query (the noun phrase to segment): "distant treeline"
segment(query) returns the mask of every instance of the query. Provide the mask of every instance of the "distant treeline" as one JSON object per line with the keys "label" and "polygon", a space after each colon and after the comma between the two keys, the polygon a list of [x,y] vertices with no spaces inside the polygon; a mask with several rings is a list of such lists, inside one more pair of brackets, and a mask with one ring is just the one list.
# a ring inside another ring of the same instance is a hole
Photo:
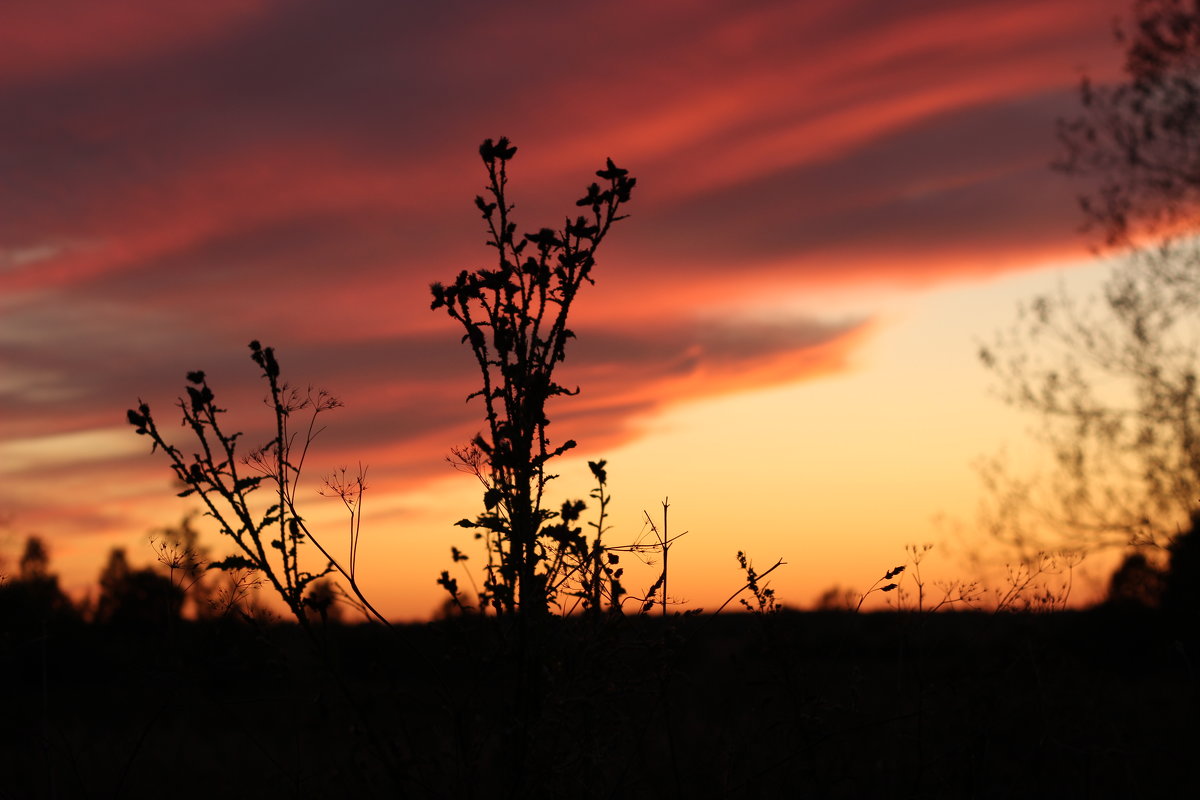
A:
{"label": "distant treeline", "polygon": [[[274,616],[256,597],[260,581],[252,570],[229,571],[208,569],[210,562],[188,517],[176,527],[162,529],[149,539],[158,563],[140,567],[131,566],[125,548],[113,547],[99,574],[95,590],[75,601],[62,590],[58,575],[51,570],[49,548],[40,536],[28,536],[13,572],[0,563],[0,625],[7,629],[48,622],[69,621],[141,626],[163,626],[180,619],[213,620],[233,617],[274,621]],[[1194,614],[1200,611],[1200,595],[1195,590],[1200,568],[1200,515],[1196,516],[1191,529],[1177,536],[1164,552],[1157,548],[1131,548],[1111,576],[1106,594],[1096,605],[1126,608],[1164,609]],[[353,603],[330,579],[322,579],[312,591],[308,609],[313,621],[340,622]],[[814,610],[857,610],[855,600],[864,597],[853,590],[832,588],[818,599]],[[461,613],[448,602],[443,615]],[[959,608],[978,607],[975,603],[963,603]]]}
{"label": "distant treeline", "polygon": [[[211,620],[232,617],[273,617],[255,598],[258,581],[252,571],[228,572],[208,569],[208,560],[197,542],[197,533],[188,517],[176,528],[165,529],[152,536],[150,542],[158,563],[139,567],[132,566],[125,548],[113,547],[98,576],[95,590],[74,601],[60,586],[59,576],[52,571],[49,547],[40,536],[28,536],[13,572],[0,566],[0,625],[6,629],[50,622],[85,622],[139,626],[160,626],[185,618]],[[333,621],[340,619],[342,607],[337,604],[333,585],[323,581],[313,592],[312,616]]]}

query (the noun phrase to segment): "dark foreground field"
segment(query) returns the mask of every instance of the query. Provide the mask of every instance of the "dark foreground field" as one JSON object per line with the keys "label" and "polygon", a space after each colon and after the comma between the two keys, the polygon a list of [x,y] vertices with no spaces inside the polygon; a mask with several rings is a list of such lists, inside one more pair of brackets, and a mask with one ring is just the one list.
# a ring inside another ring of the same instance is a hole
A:
{"label": "dark foreground field", "polygon": [[0,674],[7,697],[0,723],[0,797],[441,797],[684,798],[707,797],[1160,797],[1195,783],[1198,642],[1194,621],[1101,611],[1044,615],[799,614],[610,620],[598,625],[554,622],[525,640],[491,621],[461,620],[389,630],[365,626],[329,627],[321,656],[295,626],[256,630],[244,624],[190,624],[153,632],[78,626],[6,629],[0,642]]}

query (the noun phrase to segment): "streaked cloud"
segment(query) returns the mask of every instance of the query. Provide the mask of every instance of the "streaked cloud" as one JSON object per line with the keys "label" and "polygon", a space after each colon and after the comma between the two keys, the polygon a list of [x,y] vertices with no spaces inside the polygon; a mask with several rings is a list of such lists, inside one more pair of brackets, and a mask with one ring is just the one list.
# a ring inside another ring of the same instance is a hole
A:
{"label": "streaked cloud", "polygon": [[95,461],[105,460],[134,454],[142,450],[137,441],[130,438],[126,428],[111,427],[69,433],[10,440],[0,443],[0,474],[9,476],[40,471],[44,474],[50,474],[57,468]]}
{"label": "streaked cloud", "polygon": [[1108,22],[1125,0],[931,0],[922,3],[642,2],[497,4],[234,0],[55,2],[6,6],[0,33],[0,438],[7,481],[0,503],[35,515],[28,488],[54,470],[72,487],[55,518],[65,534],[136,520],[136,509],[87,498],[87,481],[123,482],[93,494],[120,504],[142,492],[161,491],[112,431],[140,395],[166,414],[186,370],[205,368],[225,402],[252,426],[261,393],[244,346],[253,337],[275,346],[291,379],[328,388],[348,403],[326,436],[333,457],[369,459],[376,475],[426,479],[442,474],[441,454],[473,433],[481,415],[465,402],[475,368],[448,320],[429,311],[426,286],[488,258],[472,199],[483,180],[474,150],[484,136],[510,135],[521,149],[511,169],[517,220],[528,230],[557,222],[607,155],[640,178],[631,212],[602,250],[597,282],[575,309],[578,340],[562,374],[585,390],[555,411],[561,434],[605,444],[628,441],[648,417],[690,400],[812,378],[848,368],[863,340],[886,332],[870,314],[847,322],[834,308],[778,320],[745,313],[752,299],[838,286],[925,285],[1004,272],[1080,252],[1069,184],[1048,172],[1054,119],[1071,111],[1081,67],[1103,78],[1116,70]]}

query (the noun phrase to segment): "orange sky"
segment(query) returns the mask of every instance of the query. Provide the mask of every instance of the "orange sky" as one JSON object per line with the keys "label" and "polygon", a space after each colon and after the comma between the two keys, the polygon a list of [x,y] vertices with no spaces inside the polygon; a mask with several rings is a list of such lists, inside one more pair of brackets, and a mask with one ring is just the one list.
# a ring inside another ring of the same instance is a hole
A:
{"label": "orange sky", "polygon": [[[1110,23],[1127,5],[1113,0],[766,2],[557,3],[193,2],[22,0],[0,10],[0,404],[0,502],[11,556],[24,534],[43,534],[67,586],[84,587],[114,544],[149,558],[147,531],[177,521],[189,506],[173,498],[167,469],[122,422],[139,396],[165,417],[188,369],[205,369],[224,404],[252,431],[261,423],[260,389],[245,344],[255,337],[277,348],[287,377],[327,388],[345,401],[313,456],[314,476],[343,464],[369,463],[372,485],[364,534],[376,549],[366,588],[394,616],[421,617],[439,601],[434,578],[462,532],[449,524],[475,511],[475,488],[442,460],[481,426],[480,409],[461,400],[473,388],[474,366],[449,320],[428,310],[427,286],[488,258],[472,199],[484,180],[475,150],[483,137],[507,135],[521,148],[511,168],[517,222],[529,229],[555,224],[608,155],[639,178],[630,213],[601,251],[596,283],[579,302],[563,380],[584,389],[553,412],[559,434],[579,440],[581,459],[563,462],[564,490],[587,492],[585,458],[608,457],[623,529],[635,538],[641,512],[670,494],[695,558],[680,584],[698,605],[716,605],[736,579],[733,551],[760,547],[759,559],[788,558],[785,599],[802,604],[831,584],[867,585],[915,538],[934,540],[929,517],[970,511],[971,459],[997,442],[970,433],[1017,430],[975,373],[973,342],[1001,325],[1035,271],[1083,260],[1074,195],[1080,189],[1052,171],[1054,119],[1073,111],[1079,76],[1114,77],[1119,63]],[[863,464],[870,452],[937,451],[936,484],[905,489],[906,522],[895,531],[876,530],[849,486],[911,477],[911,463]],[[955,401],[936,418],[961,430],[936,446],[906,430],[951,392]]]}

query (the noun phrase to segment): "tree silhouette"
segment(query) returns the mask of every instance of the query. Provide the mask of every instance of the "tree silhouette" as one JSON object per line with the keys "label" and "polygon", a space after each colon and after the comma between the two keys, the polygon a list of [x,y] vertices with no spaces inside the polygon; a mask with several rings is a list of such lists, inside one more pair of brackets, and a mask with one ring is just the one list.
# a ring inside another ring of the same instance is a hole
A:
{"label": "tree silhouette", "polygon": [[[1081,202],[1089,227],[1101,233],[1101,245],[1120,255],[1097,299],[1078,299],[1062,291],[1037,297],[1021,310],[1015,326],[980,351],[983,362],[998,378],[1006,400],[1041,419],[1039,435],[1054,460],[1048,480],[1021,481],[999,470],[991,476],[1001,500],[996,530],[1011,541],[1047,543],[1030,528],[1051,529],[1057,544],[1080,548],[1131,543],[1165,547],[1188,528],[1200,496],[1200,396],[1197,379],[1200,296],[1200,254],[1188,232],[1195,225],[1200,188],[1200,44],[1200,8],[1180,0],[1142,0],[1135,5],[1131,32],[1117,36],[1125,51],[1125,77],[1115,86],[1097,87],[1085,80],[1080,93],[1082,114],[1060,123],[1059,136],[1065,151],[1058,168],[1091,183]],[[1033,523],[1023,511],[1037,511]]]}
{"label": "tree silhouette", "polygon": [[[1115,31],[1117,42],[1125,48],[1124,80],[1112,86],[1096,86],[1085,77],[1080,92],[1082,114],[1059,122],[1058,134],[1065,150],[1057,166],[1069,174],[1093,179],[1093,189],[1079,198],[1089,226],[1102,232],[1106,244],[1123,246],[1135,244],[1147,234],[1168,233],[1192,227],[1200,194],[1200,150],[1194,146],[1200,134],[1200,9],[1193,0],[1135,0],[1131,29]],[[1192,284],[1196,279],[1195,270],[1180,270],[1177,275]],[[1172,259],[1162,265],[1168,269],[1184,266]]]}
{"label": "tree silhouette", "polygon": [[1200,536],[1200,512],[1192,516],[1192,527],[1182,535],[1175,537],[1168,547],[1168,562],[1162,585],[1162,607],[1173,612],[1181,612],[1194,616],[1200,612]]}
{"label": "tree silhouette", "polygon": [[8,626],[18,626],[73,619],[77,617],[76,609],[60,587],[58,576],[50,572],[50,560],[48,548],[40,537],[30,536],[26,540],[19,562],[19,571],[15,580],[0,581],[0,622]]}
{"label": "tree silhouette", "polygon": [[49,579],[49,555],[45,545],[39,537],[30,536],[27,540],[19,562],[19,573],[21,581],[30,582],[43,581]]}
{"label": "tree silhouette", "polygon": [[108,624],[131,625],[164,624],[179,618],[184,598],[184,590],[170,579],[151,568],[132,569],[128,563],[124,549],[114,547],[99,577],[99,593],[95,613],[95,621]]}
{"label": "tree silhouette", "polygon": [[[586,216],[568,217],[560,229],[543,228],[519,238],[507,192],[507,168],[517,149],[505,138],[484,141],[479,150],[488,175],[487,197],[474,198],[489,231],[487,245],[495,249],[495,267],[461,272],[450,285],[432,284],[433,309],[441,308],[465,330],[464,338],[476,360],[483,385],[468,398],[480,397],[484,404],[488,430],[475,437],[471,448],[457,453],[461,465],[478,475],[484,484],[484,511],[474,520],[460,521],[487,541],[489,560],[482,595],[499,612],[543,613],[552,599],[558,574],[570,553],[588,551],[579,529],[572,526],[584,505],[579,501],[564,504],[559,513],[544,506],[548,462],[576,445],[571,439],[554,445],[547,434],[547,403],[551,398],[578,393],[555,382],[554,369],[565,358],[567,341],[575,336],[567,326],[569,312],[583,283],[591,283],[596,251],[627,203],[636,180],[610,160],[596,174],[605,184],[592,183],[576,205],[586,210]],[[446,573],[443,584],[454,593]],[[545,525],[558,516],[558,525]]]}

